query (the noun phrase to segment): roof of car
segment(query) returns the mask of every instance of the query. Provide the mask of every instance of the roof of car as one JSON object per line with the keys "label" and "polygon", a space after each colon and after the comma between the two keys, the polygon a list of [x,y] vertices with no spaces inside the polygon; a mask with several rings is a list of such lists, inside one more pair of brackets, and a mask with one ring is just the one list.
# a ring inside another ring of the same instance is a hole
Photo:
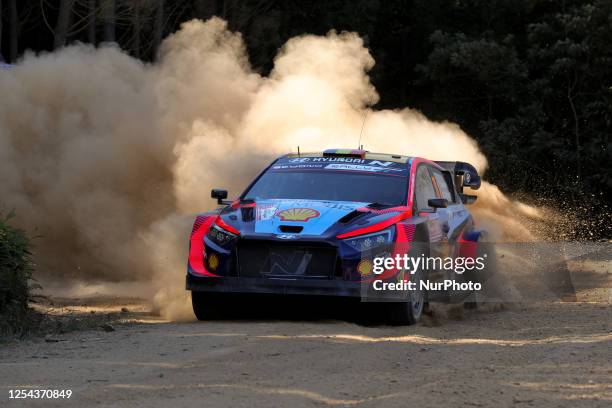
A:
{"label": "roof of car", "polygon": [[[362,158],[368,160],[374,160],[387,161],[399,163],[406,163],[413,157],[407,156],[394,154],[382,153],[378,153],[365,151]],[[324,152],[314,152],[292,153],[287,154],[285,157],[291,158],[306,157],[323,157],[325,152],[325,157],[334,157],[335,155],[329,153],[329,150]],[[338,153],[337,157],[353,157],[351,156],[347,156],[346,153]],[[345,150],[336,149],[340,152],[345,152]]]}

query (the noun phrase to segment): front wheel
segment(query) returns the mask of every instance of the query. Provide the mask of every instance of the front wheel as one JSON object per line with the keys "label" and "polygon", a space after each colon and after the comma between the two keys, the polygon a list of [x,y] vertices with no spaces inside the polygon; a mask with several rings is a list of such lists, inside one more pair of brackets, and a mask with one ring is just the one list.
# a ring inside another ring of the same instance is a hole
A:
{"label": "front wheel", "polygon": [[211,294],[199,292],[191,291],[192,304],[193,310],[196,317],[199,321],[214,320],[219,318],[221,314],[220,304],[217,298]]}
{"label": "front wheel", "polygon": [[409,291],[407,297],[408,297],[406,301],[389,303],[387,307],[389,311],[389,320],[391,324],[398,325],[409,325],[416,324],[420,319],[427,306],[426,292],[422,290],[415,290],[413,291]]}

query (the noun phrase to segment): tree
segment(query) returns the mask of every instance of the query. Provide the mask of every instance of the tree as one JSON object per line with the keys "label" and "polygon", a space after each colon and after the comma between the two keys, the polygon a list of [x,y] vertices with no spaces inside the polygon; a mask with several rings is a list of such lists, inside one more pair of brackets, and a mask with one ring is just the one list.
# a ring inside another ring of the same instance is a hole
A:
{"label": "tree", "polygon": [[14,63],[17,59],[18,51],[18,40],[19,20],[17,8],[16,0],[8,0],[9,16],[9,56],[10,62]]}
{"label": "tree", "polygon": [[0,62],[3,62],[4,60],[2,53],[2,31],[3,27],[2,20],[2,11],[3,7],[2,0],[0,0]]}
{"label": "tree", "polygon": [[[447,30],[437,29],[430,36],[429,49],[424,61],[417,65],[418,103],[430,117],[455,121],[478,141],[489,160],[487,178],[509,192],[537,192],[534,196],[553,198],[555,203],[574,208],[574,212],[586,220],[602,220],[596,215],[609,216],[607,204],[612,193],[612,147],[610,135],[612,128],[612,81],[612,2],[607,0],[575,1],[541,4],[517,1],[497,0],[500,11],[490,7],[480,0],[466,0],[437,11],[433,4],[442,4],[445,0],[427,2],[431,22],[423,23],[418,18],[425,12],[415,9],[412,32],[428,32],[424,24],[433,27],[445,26]],[[593,228],[605,237],[600,223]]]}
{"label": "tree", "polygon": [[553,133],[564,139],[567,150],[560,160],[573,162],[576,176],[580,179],[584,172],[587,182],[596,181],[612,189],[609,136],[612,119],[612,95],[610,91],[610,79],[612,75],[612,51],[609,46],[612,41],[612,2],[600,0],[570,8],[555,14],[544,21],[532,24],[528,27],[529,41],[528,56],[535,80],[533,89],[534,97],[543,101],[543,108],[549,119],[547,126]]}
{"label": "tree", "polygon": [[141,46],[142,17],[143,11],[143,7],[142,0],[131,0],[131,16],[132,30],[133,32],[131,46],[132,53],[135,57],[140,58]]}
{"label": "tree", "polygon": [[527,67],[519,58],[513,43],[513,36],[507,36],[497,41],[491,32],[483,38],[471,38],[462,33],[450,34],[436,30],[430,37],[433,48],[427,59],[426,63],[417,65],[416,70],[422,75],[420,81],[434,85],[434,101],[442,110],[442,114],[449,115],[452,119],[471,118],[475,121],[482,119],[491,119],[513,113],[526,83]]}
{"label": "tree", "polygon": [[102,19],[104,26],[104,42],[115,42],[116,38],[116,31],[115,0],[101,0]]}
{"label": "tree", "polygon": [[164,23],[164,0],[159,0],[157,6],[155,10],[155,17],[153,27],[153,55],[154,59],[157,56],[158,50],[162,40],[163,35]]}
{"label": "tree", "polygon": [[87,0],[87,16],[88,20],[87,29],[87,36],[88,42],[94,45],[96,44],[96,15],[97,11],[96,4],[96,0]]}
{"label": "tree", "polygon": [[61,0],[59,8],[57,21],[54,32],[54,47],[55,49],[63,47],[65,45],[69,29],[73,5],[75,0]]}

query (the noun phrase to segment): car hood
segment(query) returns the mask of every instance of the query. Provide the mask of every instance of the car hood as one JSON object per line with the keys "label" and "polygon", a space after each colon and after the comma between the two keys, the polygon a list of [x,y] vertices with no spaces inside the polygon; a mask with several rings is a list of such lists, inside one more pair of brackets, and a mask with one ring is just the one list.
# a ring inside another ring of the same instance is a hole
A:
{"label": "car hood", "polygon": [[359,208],[365,207],[368,203],[360,202],[330,201],[304,200],[266,200],[257,203],[255,213],[255,227],[254,232],[259,233],[283,233],[280,226],[297,226],[302,227],[301,235],[320,235],[337,222],[343,217]]}
{"label": "car hood", "polygon": [[269,200],[259,200],[255,203],[237,204],[222,211],[221,215],[224,221],[244,233],[269,234],[277,234],[292,233],[291,227],[302,227],[301,231],[297,232],[301,235],[319,236],[348,214],[369,204],[365,202],[331,201],[310,200],[267,199]]}

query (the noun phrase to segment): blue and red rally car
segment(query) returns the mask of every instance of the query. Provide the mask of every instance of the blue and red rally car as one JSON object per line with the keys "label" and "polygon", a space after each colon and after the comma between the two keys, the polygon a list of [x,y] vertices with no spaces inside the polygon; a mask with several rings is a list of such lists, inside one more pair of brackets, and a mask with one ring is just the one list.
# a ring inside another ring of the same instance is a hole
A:
{"label": "blue and red rally car", "polygon": [[[472,250],[479,234],[465,205],[473,202],[477,198],[463,193],[463,187],[479,189],[480,179],[474,166],[461,162],[436,162],[417,157],[372,153],[362,150],[333,149],[318,153],[288,154],[277,159],[255,178],[238,199],[226,202],[227,190],[213,189],[211,195],[223,206],[215,211],[198,215],[191,232],[187,276],[187,289],[191,291],[194,313],[200,321],[214,315],[225,294],[249,294],[314,295],[363,298],[365,289],[374,277],[372,260],[377,256],[389,256],[412,251],[425,252],[442,250],[454,256]],[[428,294],[417,290],[406,294],[402,301],[389,303],[389,318],[396,323],[407,324],[416,322],[421,316]],[[390,270],[375,278],[391,280],[405,277],[397,270]]]}

